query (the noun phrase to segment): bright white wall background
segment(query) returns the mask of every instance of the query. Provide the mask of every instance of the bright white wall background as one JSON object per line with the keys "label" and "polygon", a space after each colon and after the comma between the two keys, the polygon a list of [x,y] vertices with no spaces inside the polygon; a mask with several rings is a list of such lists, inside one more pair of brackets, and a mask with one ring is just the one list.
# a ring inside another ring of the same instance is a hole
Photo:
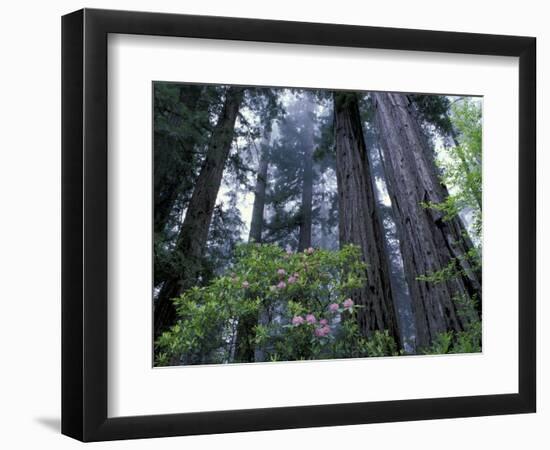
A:
{"label": "bright white wall background", "polygon": [[[275,2],[206,0],[189,3],[164,1],[122,0],[101,1],[89,0],[85,3],[65,1],[45,2],[32,1],[11,2],[4,6],[0,20],[2,66],[0,100],[1,147],[0,183],[3,211],[0,227],[0,255],[3,311],[0,317],[0,335],[2,362],[0,390],[0,442],[3,448],[77,448],[80,444],[58,434],[60,383],[60,16],[83,6],[249,17],[495,33],[538,36],[539,210],[539,255],[550,252],[550,239],[541,234],[550,227],[550,218],[543,206],[543,198],[548,198],[550,183],[542,181],[542,172],[550,169],[550,157],[542,152],[543,142],[550,142],[550,136],[542,110],[549,106],[550,34],[544,2],[534,0],[489,2],[466,0],[452,3],[452,14],[442,1],[418,1],[357,2],[352,0],[305,2],[279,0]],[[229,449],[299,447],[333,448],[345,444],[375,448],[440,449],[488,448],[511,449],[545,449],[549,447],[550,390],[539,382],[539,414],[512,416],[253,433],[97,444],[97,448],[179,448],[220,448]],[[550,331],[541,327],[550,320],[550,308],[539,301],[539,380],[549,379],[550,357],[546,349],[550,342]],[[549,293],[548,267],[539,256],[539,299]]]}

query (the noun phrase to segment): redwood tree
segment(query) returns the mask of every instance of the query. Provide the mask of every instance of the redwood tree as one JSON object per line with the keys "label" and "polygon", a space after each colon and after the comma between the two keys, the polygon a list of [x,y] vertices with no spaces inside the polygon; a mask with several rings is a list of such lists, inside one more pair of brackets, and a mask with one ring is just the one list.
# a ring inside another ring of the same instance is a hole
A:
{"label": "redwood tree", "polygon": [[372,93],[375,110],[375,117],[384,158],[386,177],[399,238],[405,273],[411,296],[416,328],[416,348],[424,348],[430,345],[440,332],[464,330],[468,322],[474,319],[471,311],[465,314],[460,304],[463,299],[477,298],[481,302],[481,283],[480,274],[470,258],[472,246],[465,229],[459,217],[446,218],[444,212],[429,206],[442,203],[449,194],[446,187],[441,183],[431,147],[421,127],[414,105],[406,95],[391,93]]}
{"label": "redwood tree", "polygon": [[249,242],[262,242],[262,236],[264,217],[264,211],[266,199],[266,188],[270,153],[269,140],[269,136],[264,136],[260,144],[259,155],[259,160],[256,178],[256,183],[254,193],[254,200],[251,221],[249,236]]}
{"label": "redwood tree", "polygon": [[304,119],[303,126],[301,130],[302,137],[301,142],[303,146],[303,151],[302,190],[300,216],[300,225],[298,247],[299,252],[311,247],[312,223],[312,219],[313,213],[312,209],[313,201],[313,162],[314,140],[314,125],[313,121],[314,107],[312,96],[309,92],[303,95],[304,113]]}
{"label": "redwood tree", "polygon": [[339,213],[339,232],[341,245],[350,243],[356,245],[361,249],[364,261],[367,265],[366,272],[367,279],[365,285],[353,294],[353,300],[364,307],[359,314],[359,323],[364,334],[370,336],[376,331],[388,330],[397,343],[401,342],[391,288],[389,274],[389,265],[384,242],[384,238],[374,193],[374,184],[368,159],[357,97],[355,93],[334,92],[335,137],[337,182]]}

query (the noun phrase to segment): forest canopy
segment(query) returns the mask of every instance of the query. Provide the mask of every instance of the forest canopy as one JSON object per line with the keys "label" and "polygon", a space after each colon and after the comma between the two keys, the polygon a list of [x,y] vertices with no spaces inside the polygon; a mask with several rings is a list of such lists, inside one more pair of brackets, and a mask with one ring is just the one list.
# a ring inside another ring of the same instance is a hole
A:
{"label": "forest canopy", "polygon": [[154,82],[153,87],[154,159],[154,285],[153,289],[155,366],[217,364],[475,352],[481,351],[482,159],[482,98],[476,97],[380,92],[361,92]]}

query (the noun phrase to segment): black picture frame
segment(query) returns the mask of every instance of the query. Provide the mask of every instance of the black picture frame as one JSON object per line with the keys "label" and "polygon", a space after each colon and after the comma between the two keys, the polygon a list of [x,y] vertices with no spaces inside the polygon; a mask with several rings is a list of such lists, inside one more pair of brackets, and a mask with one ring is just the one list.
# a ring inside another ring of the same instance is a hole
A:
{"label": "black picture frame", "polygon": [[[341,425],[535,412],[536,406],[536,81],[536,38],[530,37],[478,34],[233,18],[84,9],[62,17],[62,433],[83,441],[91,441]],[[107,37],[109,33],[200,38],[455,53],[519,57],[519,288],[519,393],[507,394],[305,406],[108,418],[107,413],[108,388],[107,379],[107,192]]]}

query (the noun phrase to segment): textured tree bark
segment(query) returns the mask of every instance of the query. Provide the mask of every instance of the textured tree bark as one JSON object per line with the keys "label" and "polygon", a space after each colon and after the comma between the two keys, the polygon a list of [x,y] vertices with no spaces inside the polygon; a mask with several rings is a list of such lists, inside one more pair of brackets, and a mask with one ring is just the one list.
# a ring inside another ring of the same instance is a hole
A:
{"label": "textured tree bark", "polygon": [[[375,188],[375,195],[380,219],[385,236],[385,242],[389,263],[391,284],[393,301],[396,309],[400,333],[404,349],[407,353],[414,352],[414,322],[410,297],[403,267],[403,263],[399,246],[399,239],[391,206],[386,206],[386,197],[383,191]],[[374,132],[365,134],[365,139],[368,151],[368,156],[373,179],[380,180],[387,193],[387,178],[382,154],[377,134],[370,122],[370,127]]]}
{"label": "textured tree bark", "polygon": [[388,330],[399,346],[401,341],[393,298],[390,284],[388,259],[374,193],[374,185],[370,170],[359,110],[357,96],[353,93],[334,93],[336,160],[339,212],[339,232],[341,245],[351,243],[360,247],[367,266],[366,272],[367,280],[365,286],[352,295],[357,304],[364,306],[359,313],[359,322],[364,335],[371,336],[374,331]]}
{"label": "textured tree bark", "polygon": [[[443,213],[422,205],[429,202],[440,203],[448,196],[448,191],[440,181],[432,150],[420,126],[413,106],[405,95],[389,93],[372,93],[375,115],[384,157],[387,181],[398,232],[406,277],[412,300],[415,319],[417,348],[429,346],[438,333],[452,330],[460,332],[471,318],[459,314],[457,302],[453,300],[459,296],[472,297],[475,293],[481,302],[481,275],[473,270],[470,261],[464,256],[473,247],[458,216],[450,221],[443,220]],[[436,283],[421,281],[418,278],[441,270],[455,263],[463,275]]]}
{"label": "textured tree bark", "polygon": [[268,136],[263,138],[260,147],[260,157],[255,188],[255,192],[252,215],[249,236],[249,242],[262,242],[263,220],[266,196],[266,187],[270,153]]}
{"label": "textured tree bark", "polygon": [[[157,234],[163,231],[183,185],[188,178],[185,173],[191,165],[193,158],[193,148],[195,144],[194,138],[190,134],[180,142],[173,141],[170,145],[181,145],[182,149],[180,153],[180,158],[174,171],[170,173],[165,173],[157,170],[157,167],[175,163],[172,161],[162,161],[162,158],[165,156],[161,150],[155,150],[155,166],[154,183],[155,187],[154,194],[154,230]],[[201,87],[195,86],[181,86],[179,100],[186,107],[189,116],[196,110],[201,94]],[[175,123],[181,123],[185,118],[175,116],[171,119]]]}
{"label": "textured tree bark", "polygon": [[227,89],[223,110],[219,117],[211,138],[208,151],[186,212],[185,218],[179,233],[175,248],[175,252],[181,260],[182,272],[167,280],[162,287],[155,304],[155,336],[159,334],[174,323],[176,315],[175,309],[171,299],[179,295],[194,284],[202,265],[202,261],[217,195],[221,184],[224,168],[232,144],[235,123],[244,92],[243,88],[231,87]]}

